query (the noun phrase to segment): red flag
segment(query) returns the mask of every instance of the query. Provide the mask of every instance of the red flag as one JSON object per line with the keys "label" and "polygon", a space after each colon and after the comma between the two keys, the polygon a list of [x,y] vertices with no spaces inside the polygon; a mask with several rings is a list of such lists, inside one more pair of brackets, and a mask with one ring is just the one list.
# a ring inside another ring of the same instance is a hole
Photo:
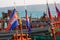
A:
{"label": "red flag", "polygon": [[60,12],[56,5],[56,2],[55,4],[56,11],[57,13],[57,17],[60,18]]}
{"label": "red flag", "polygon": [[53,21],[53,18],[48,5],[47,3],[48,13],[48,15],[51,21],[52,19]]}

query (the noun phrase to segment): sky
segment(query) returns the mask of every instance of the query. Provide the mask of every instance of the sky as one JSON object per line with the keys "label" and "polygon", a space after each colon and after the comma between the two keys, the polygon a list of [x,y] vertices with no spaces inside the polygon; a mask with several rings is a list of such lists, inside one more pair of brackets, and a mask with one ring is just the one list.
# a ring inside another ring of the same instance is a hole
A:
{"label": "sky", "polygon": [[[0,8],[3,7],[7,7],[16,6],[20,6],[29,5],[33,5],[42,4],[46,4],[47,2],[47,0],[0,0]],[[49,4],[53,4],[54,2],[55,1],[56,3],[60,3],[60,0],[49,0],[48,1]],[[14,3],[15,3],[15,4],[14,5]]]}

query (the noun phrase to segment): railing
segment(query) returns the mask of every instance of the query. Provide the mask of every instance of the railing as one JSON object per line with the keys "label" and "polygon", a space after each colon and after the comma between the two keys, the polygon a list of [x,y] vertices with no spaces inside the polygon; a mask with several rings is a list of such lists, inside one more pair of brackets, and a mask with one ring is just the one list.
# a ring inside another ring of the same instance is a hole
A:
{"label": "railing", "polygon": [[[16,30],[12,30],[7,32],[5,31],[0,31],[0,36],[12,35],[16,33]],[[44,28],[34,28],[30,29],[33,31],[30,32],[34,33],[44,31],[48,30],[50,27],[46,27]],[[23,29],[23,33],[26,33],[26,29]],[[20,30],[17,30],[18,33],[20,33]]]}

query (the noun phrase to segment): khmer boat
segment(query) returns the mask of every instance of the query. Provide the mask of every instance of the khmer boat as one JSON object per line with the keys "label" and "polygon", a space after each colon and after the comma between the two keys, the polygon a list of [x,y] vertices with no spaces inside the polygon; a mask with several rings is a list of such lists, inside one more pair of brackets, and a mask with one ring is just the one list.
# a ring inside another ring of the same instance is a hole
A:
{"label": "khmer boat", "polygon": [[[41,18],[36,17],[38,18],[33,18],[31,13],[29,17],[28,15],[28,11],[26,8],[24,11],[26,15],[24,16],[26,17],[23,17],[19,18],[19,15],[17,10],[15,9],[17,8],[11,9],[13,10],[8,10],[8,12],[7,13],[3,12],[2,13],[2,18],[0,18],[0,40],[60,40],[60,12],[55,3],[55,6],[57,14],[57,18],[56,16],[53,17],[48,4],[47,2],[47,7],[46,11],[48,12],[44,13],[46,12],[43,12],[43,16],[39,17]],[[47,16],[47,14],[48,14],[48,15]]]}

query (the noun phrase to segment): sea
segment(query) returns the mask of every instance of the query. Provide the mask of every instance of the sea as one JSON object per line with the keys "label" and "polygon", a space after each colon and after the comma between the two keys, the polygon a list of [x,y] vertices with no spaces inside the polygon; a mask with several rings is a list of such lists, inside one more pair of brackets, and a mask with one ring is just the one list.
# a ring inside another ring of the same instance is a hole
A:
{"label": "sea", "polygon": [[[25,7],[26,7],[28,15],[29,17],[31,13],[32,14],[32,18],[41,18],[39,17],[43,16],[44,11],[46,14],[47,6],[46,4],[37,4],[39,5],[34,5],[22,6],[17,6],[14,8],[18,11],[19,17],[25,17],[25,13],[26,15],[25,11]],[[52,14],[52,16],[56,16],[57,15],[56,11],[55,6],[54,4],[48,4],[50,9],[50,11]],[[6,7],[0,8],[0,17],[2,17],[2,12],[3,12],[7,13],[9,9],[10,10],[11,10],[15,7],[13,6],[11,7]],[[60,10],[60,4],[57,4],[58,9]]]}

